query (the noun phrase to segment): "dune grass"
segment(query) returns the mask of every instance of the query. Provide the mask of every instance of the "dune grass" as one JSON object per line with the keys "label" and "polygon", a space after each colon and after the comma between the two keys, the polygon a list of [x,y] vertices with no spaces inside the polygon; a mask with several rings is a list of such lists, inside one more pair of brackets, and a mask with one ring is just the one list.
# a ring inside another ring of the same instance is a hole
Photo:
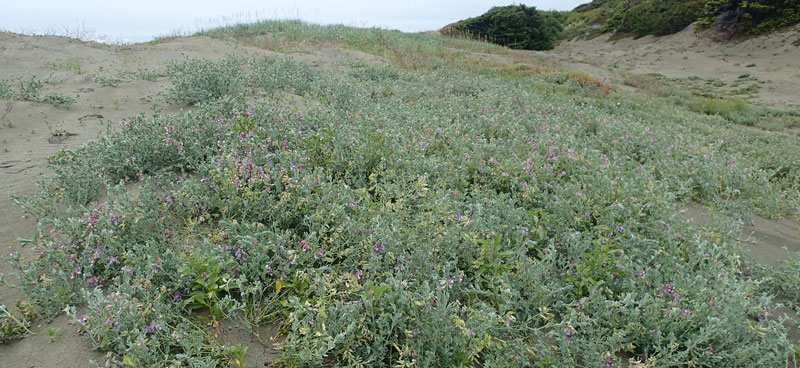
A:
{"label": "dune grass", "polygon": [[364,29],[340,25],[316,25],[297,20],[268,20],[253,23],[239,24],[202,31],[197,34],[221,38],[233,38],[245,43],[276,51],[303,49],[319,45],[342,46],[382,57],[403,68],[431,67],[431,56],[443,56],[451,54],[451,49],[461,49],[475,52],[505,54],[507,49],[490,43],[456,38],[446,38],[420,33],[408,33],[377,28]]}

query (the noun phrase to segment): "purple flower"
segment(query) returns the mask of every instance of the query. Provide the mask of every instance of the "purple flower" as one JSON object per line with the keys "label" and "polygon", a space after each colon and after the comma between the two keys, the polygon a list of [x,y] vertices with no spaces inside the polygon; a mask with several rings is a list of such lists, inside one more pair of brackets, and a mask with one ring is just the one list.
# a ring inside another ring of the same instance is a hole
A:
{"label": "purple flower", "polygon": [[97,286],[98,282],[99,281],[97,277],[92,276],[86,280],[86,282],[89,286],[93,287]]}
{"label": "purple flower", "polygon": [[109,218],[112,223],[116,226],[119,224],[118,218],[117,217],[113,211],[110,211],[109,214]]}

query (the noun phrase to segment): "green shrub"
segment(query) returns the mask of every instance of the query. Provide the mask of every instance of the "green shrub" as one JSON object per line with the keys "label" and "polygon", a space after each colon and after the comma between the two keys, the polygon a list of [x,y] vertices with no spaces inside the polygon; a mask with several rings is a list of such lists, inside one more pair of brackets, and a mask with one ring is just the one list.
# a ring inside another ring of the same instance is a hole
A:
{"label": "green shrub", "polygon": [[795,24],[800,23],[800,2],[793,0],[757,0],[753,1],[737,0],[711,0],[706,2],[704,11],[699,20],[700,26],[704,28],[715,27],[722,30],[733,30],[755,35],[768,33],[777,29]]}
{"label": "green shrub", "polygon": [[457,22],[444,28],[443,33],[448,34],[467,33],[480,38],[484,38],[491,42],[514,49],[545,50],[554,48],[558,34],[562,31],[562,26],[555,16],[547,12],[538,11],[535,7],[530,7],[523,5],[510,5],[501,7],[493,7],[485,14]]}
{"label": "green shrub", "polygon": [[663,35],[675,33],[684,29],[698,18],[702,11],[705,0],[639,0],[635,1],[619,0],[596,1],[579,6],[573,10],[567,18],[567,26],[563,37],[587,35],[594,36],[604,33],[617,33],[621,36],[632,35],[638,37],[646,35]]}
{"label": "green shrub", "polygon": [[567,16],[567,26],[563,37],[578,36],[588,33],[592,35],[614,32],[624,35],[632,35],[638,37],[646,35],[665,35],[679,32],[697,20],[699,29],[715,28],[750,34],[765,34],[780,28],[792,25],[800,22],[800,3],[793,0],[758,0],[754,1],[738,0],[639,0],[635,1],[621,0],[596,0],[577,7]]}
{"label": "green shrub", "polygon": [[662,0],[656,1],[643,2],[622,13],[618,13],[621,19],[615,29],[617,32],[634,34],[638,37],[649,35],[661,36],[679,32],[697,20],[702,11],[703,1],[699,0]]}

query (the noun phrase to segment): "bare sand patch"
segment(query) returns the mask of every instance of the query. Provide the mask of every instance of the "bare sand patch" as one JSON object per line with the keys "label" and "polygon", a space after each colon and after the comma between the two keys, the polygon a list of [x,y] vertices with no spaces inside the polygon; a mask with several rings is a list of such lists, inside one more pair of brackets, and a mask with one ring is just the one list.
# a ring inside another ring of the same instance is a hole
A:
{"label": "bare sand patch", "polygon": [[[743,225],[741,242],[746,246],[754,260],[760,264],[770,266],[778,266],[785,260],[800,252],[800,223],[792,219],[787,218],[779,219],[769,219],[756,215],[752,215],[752,223]],[[712,225],[711,211],[698,204],[690,204],[681,212],[681,216],[691,224],[698,226]]]}
{"label": "bare sand patch", "polygon": [[[692,26],[677,34],[659,37],[647,36],[637,39],[628,38],[612,41],[609,34],[590,40],[576,40],[560,43],[553,52],[535,53],[546,58],[567,63],[570,67],[603,77],[607,74],[614,75],[618,81],[622,81],[621,72],[640,74],[658,73],[669,78],[700,78],[704,80],[718,80],[725,84],[719,87],[722,91],[746,88],[752,85],[758,86],[755,92],[745,97],[759,105],[787,109],[800,109],[800,47],[791,44],[800,36],[800,25],[769,35],[732,42],[719,42],[709,33],[695,33]],[[744,75],[748,75],[747,80],[742,81]]]}

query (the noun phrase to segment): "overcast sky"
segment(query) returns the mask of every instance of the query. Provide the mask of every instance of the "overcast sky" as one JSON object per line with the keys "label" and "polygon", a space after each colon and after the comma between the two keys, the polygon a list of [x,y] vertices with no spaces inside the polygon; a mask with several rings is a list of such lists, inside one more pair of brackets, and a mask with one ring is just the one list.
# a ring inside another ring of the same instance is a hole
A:
{"label": "overcast sky", "polygon": [[261,19],[299,19],[322,24],[338,23],[362,27],[374,26],[411,32],[438,29],[445,25],[464,18],[480,15],[492,7],[520,3],[536,7],[541,10],[569,10],[590,0],[539,0],[529,1],[451,0],[437,1],[415,0],[359,0],[337,1],[313,0],[280,1],[272,0],[0,0],[0,29],[23,33],[49,33],[79,35],[88,33],[87,38],[116,42],[147,41],[157,36],[190,32],[219,25]]}

